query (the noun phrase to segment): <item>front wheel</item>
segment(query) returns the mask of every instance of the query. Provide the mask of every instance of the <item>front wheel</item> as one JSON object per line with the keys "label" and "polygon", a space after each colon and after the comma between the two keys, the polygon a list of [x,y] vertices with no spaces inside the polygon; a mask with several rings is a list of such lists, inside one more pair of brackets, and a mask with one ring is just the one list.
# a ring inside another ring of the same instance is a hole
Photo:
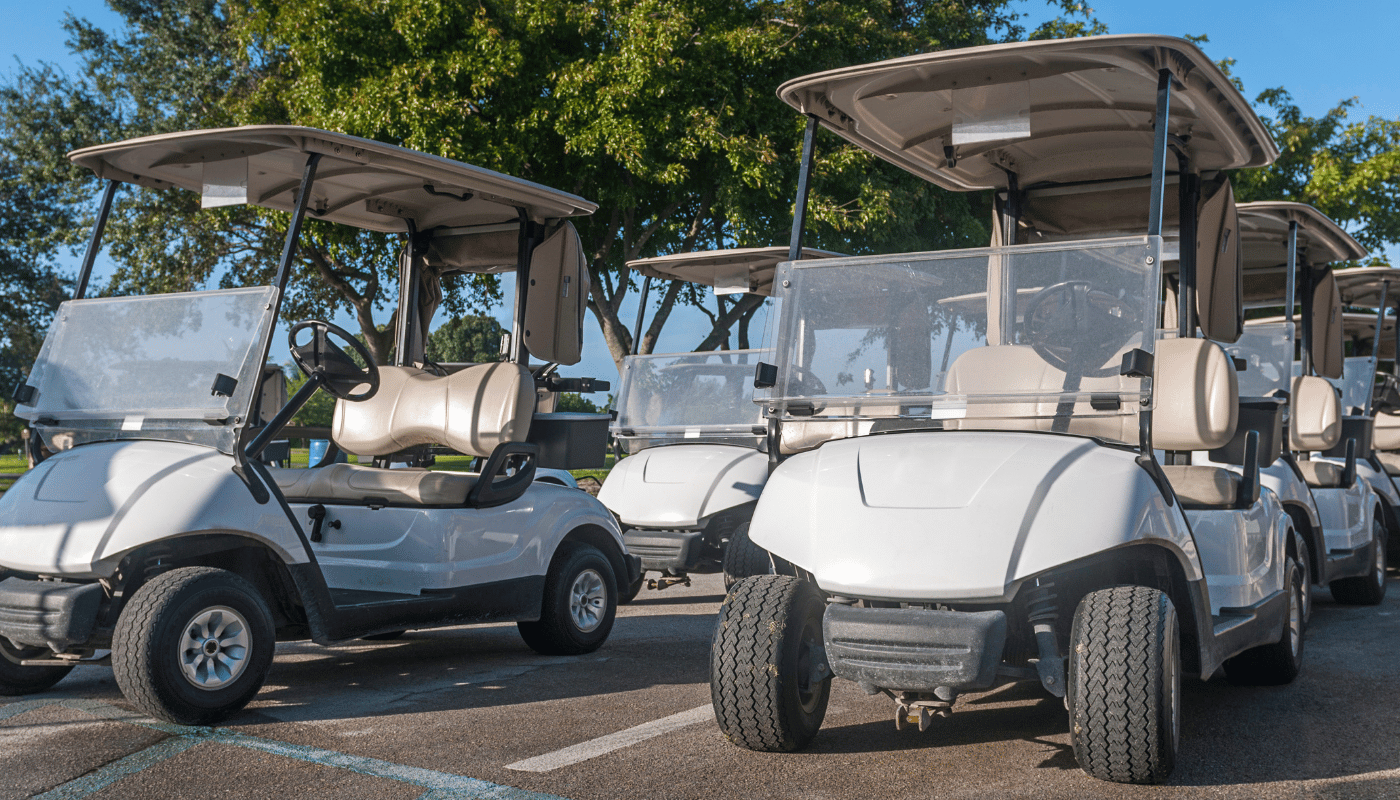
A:
{"label": "front wheel", "polygon": [[181,725],[213,725],[240,711],[260,691],[273,658],[275,643],[274,628],[267,605],[250,582],[231,572],[207,567],[185,567],[160,574],[141,587],[122,610],[112,640],[112,665],[118,686],[133,706],[154,717]]}
{"label": "front wheel", "polygon": [[1164,782],[1173,770],[1179,744],[1180,710],[1180,658],[1177,614],[1169,598],[1159,590],[1138,586],[1123,586],[1091,592],[1079,603],[1072,622],[1067,696],[1072,742],[1076,759],[1086,774],[1108,781],[1141,784]]}
{"label": "front wheel", "polygon": [[722,604],[711,648],[711,689],[713,706],[720,730],[731,743],[749,750],[789,753],[806,747],[816,735],[825,717],[832,677],[824,657],[822,622],[826,599],[813,583],[789,576],[761,575],[739,580]]}
{"label": "front wheel", "polygon": [[1366,575],[1341,579],[1331,582],[1330,586],[1334,599],[1340,603],[1352,605],[1378,605],[1383,601],[1386,590],[1386,534],[1382,521],[1378,518],[1373,521],[1373,534],[1371,568]]}
{"label": "front wheel", "polygon": [[1305,602],[1302,590],[1303,570],[1296,560],[1290,558],[1285,574],[1285,590],[1289,599],[1280,638],[1277,642],[1255,647],[1225,661],[1223,665],[1226,677],[1231,683],[1239,685],[1282,685],[1293,682],[1302,667],[1306,623]]}
{"label": "front wheel", "polygon": [[72,671],[72,666],[41,667],[23,666],[21,662],[26,659],[39,659],[49,655],[49,651],[43,648],[14,646],[7,638],[0,637],[0,696],[15,696],[36,693],[51,688]]}
{"label": "front wheel", "polygon": [[541,617],[538,621],[517,623],[519,632],[528,646],[543,655],[574,655],[593,652],[606,640],[614,623],[617,607],[617,582],[609,561],[597,548],[583,543],[565,542],[557,550],[546,579]]}
{"label": "front wheel", "polygon": [[768,551],[753,542],[749,536],[749,522],[744,522],[735,528],[725,546],[722,561],[722,566],[726,591],[730,590],[738,581],[746,577],[770,574],[774,572],[772,560]]}

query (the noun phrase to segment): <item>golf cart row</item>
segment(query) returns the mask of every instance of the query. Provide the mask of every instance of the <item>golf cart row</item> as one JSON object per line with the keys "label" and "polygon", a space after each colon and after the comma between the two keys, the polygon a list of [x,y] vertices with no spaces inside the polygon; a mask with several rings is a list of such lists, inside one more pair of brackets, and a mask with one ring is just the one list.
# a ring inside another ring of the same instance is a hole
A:
{"label": "golf cart row", "polygon": [[[612,430],[627,451],[596,498],[536,478],[537,470],[600,465],[606,416],[542,412],[538,392],[607,388],[554,370],[579,362],[588,273],[571,218],[594,211],[588,200],[497,173],[345,135],[279,125],[173,134],[79,150],[71,156],[108,183],[75,298],[62,306],[17,404],[50,454],[0,498],[0,693],[40,691],[106,649],[121,689],[137,708],[170,721],[208,725],[238,711],[260,688],[278,639],[335,642],[441,625],[514,620],[528,645],[543,653],[588,653],[607,639],[618,601],[635,595],[653,570],[655,589],[718,568],[732,584],[714,633],[710,672],[716,720],[729,741],[753,750],[796,751],[818,735],[834,676],[892,699],[897,726],[927,729],[965,693],[1030,680],[1065,702],[1076,759],[1091,776],[1154,783],[1170,775],[1178,751],[1182,676],[1274,685],[1300,671],[1313,585],[1328,585],[1340,602],[1381,602],[1387,542],[1400,502],[1380,448],[1400,445],[1400,428],[1372,398],[1390,277],[1349,284],[1329,268],[1365,252],[1317,211],[1295,204],[1235,205],[1227,171],[1268,165],[1279,151],[1236,88],[1193,43],[1162,36],[1107,36],[950,50],[826,72],[785,83],[778,95],[808,118],[789,247],[669,256],[632,264],[639,274],[772,298],[763,348],[630,357],[623,366]],[[186,294],[84,299],[83,293],[117,184],[199,191],[206,207],[241,202],[291,212],[283,256],[269,285]],[[849,257],[802,247],[819,128],[948,190],[994,192],[993,238],[988,248]],[[377,366],[354,337],[321,320],[293,324],[287,347],[309,381],[283,405],[260,409],[262,374],[306,215],[328,222],[404,235],[395,364]],[[446,274],[514,271],[517,291],[507,361],[435,366],[422,353]],[[263,456],[312,393],[337,397],[331,440],[359,462],[272,469]],[[1369,362],[1348,379],[1342,307],[1365,303],[1378,290]],[[475,473],[424,470],[432,447],[480,458]],[[1331,381],[1365,386],[1345,410]],[[1277,308],[1281,319],[1246,322],[1246,308]]]}

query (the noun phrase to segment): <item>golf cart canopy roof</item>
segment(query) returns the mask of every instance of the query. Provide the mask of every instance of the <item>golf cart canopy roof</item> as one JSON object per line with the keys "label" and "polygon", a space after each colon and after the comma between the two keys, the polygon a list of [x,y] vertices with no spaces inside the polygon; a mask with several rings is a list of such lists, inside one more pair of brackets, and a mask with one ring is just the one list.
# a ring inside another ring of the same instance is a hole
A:
{"label": "golf cart canopy roof", "polygon": [[[766,296],[771,295],[771,286],[776,265],[788,259],[789,249],[787,245],[688,252],[629,261],[626,266],[648,277],[689,282],[713,287],[718,294],[742,292]],[[843,254],[805,247],[802,252],[802,259],[841,257]]]}
{"label": "golf cart canopy roof", "polygon": [[[1400,269],[1389,267],[1369,267],[1364,268],[1340,270],[1334,273],[1337,281],[1342,303],[1346,306],[1369,308],[1377,308],[1380,303],[1381,285],[1388,283],[1386,306],[1400,305]],[[1375,318],[1371,315],[1372,325]]]}
{"label": "golf cart canopy roof", "polygon": [[1267,165],[1278,156],[1277,147],[1247,101],[1200,49],[1185,39],[1156,35],[1116,35],[1048,41],[1018,42],[935,52],[813,74],[784,83],[778,94],[785,102],[854,144],[949,190],[968,191],[1008,187],[1007,170],[1016,173],[1020,186],[1149,177],[1152,171],[1153,127],[1159,70],[1168,69],[1175,81],[1170,108],[1170,133],[1183,142],[1197,170],[1205,172]]}
{"label": "golf cart canopy roof", "polygon": [[[1240,235],[1243,248],[1245,305],[1252,308],[1281,304],[1286,293],[1289,223],[1297,222],[1298,267],[1321,267],[1338,261],[1359,260],[1367,257],[1368,252],[1336,223],[1314,207],[1302,203],[1269,201],[1242,204],[1238,206]],[[1339,282],[1343,272],[1336,272]],[[1352,304],[1343,297],[1343,304]]]}
{"label": "golf cart canopy roof", "polygon": [[246,203],[282,211],[292,211],[309,154],[322,154],[307,212],[310,216],[378,232],[407,232],[410,219],[420,231],[518,222],[521,210],[538,223],[592,213],[597,205],[575,195],[464,163],[358,137],[297,126],[265,125],[163,134],[85,148],[70,153],[70,160],[93,171],[98,177],[155,188],[178,187],[203,194],[206,206]]}

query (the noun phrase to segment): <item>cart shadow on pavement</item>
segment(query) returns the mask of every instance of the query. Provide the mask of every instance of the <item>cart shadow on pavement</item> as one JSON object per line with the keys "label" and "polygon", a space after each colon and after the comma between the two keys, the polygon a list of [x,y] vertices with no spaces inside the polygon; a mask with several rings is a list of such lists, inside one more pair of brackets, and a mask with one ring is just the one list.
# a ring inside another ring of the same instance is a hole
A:
{"label": "cart shadow on pavement", "polygon": [[722,594],[697,596],[693,595],[666,595],[657,590],[643,589],[636,599],[629,603],[630,608],[660,605],[675,605],[711,603],[717,606],[723,602],[726,596]]}

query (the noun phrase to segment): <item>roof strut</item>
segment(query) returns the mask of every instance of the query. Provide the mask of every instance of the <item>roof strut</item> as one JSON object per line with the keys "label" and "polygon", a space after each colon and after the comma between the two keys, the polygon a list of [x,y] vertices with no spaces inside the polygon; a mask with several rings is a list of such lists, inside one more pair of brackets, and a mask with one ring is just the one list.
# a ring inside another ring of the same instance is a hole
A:
{"label": "roof strut", "polygon": [[1296,294],[1296,261],[1298,230],[1299,226],[1297,220],[1290,220],[1287,239],[1286,268],[1286,286],[1285,321],[1290,324],[1293,322],[1294,312],[1294,307],[1297,301]]}
{"label": "roof strut", "polygon": [[[1376,330],[1372,344],[1372,351],[1370,359],[1370,381],[1373,385],[1377,367],[1378,357],[1386,312],[1388,290],[1390,281],[1383,281],[1381,285],[1381,292],[1377,311]],[[1369,417],[1373,415],[1373,409],[1374,391],[1367,391],[1363,416]]]}
{"label": "roof strut", "polygon": [[82,299],[85,295],[90,276],[110,212],[118,182],[114,179],[109,179],[104,186],[104,190],[93,232],[81,266],[73,297],[74,300]]}
{"label": "roof strut", "polygon": [[794,212],[794,217],[790,241],[788,260],[794,262],[800,259],[810,187],[810,180],[814,157],[815,135],[819,119],[809,115],[804,135]]}
{"label": "roof strut", "polygon": [[640,354],[642,324],[644,319],[645,308],[651,283],[651,276],[647,275],[644,279],[640,294],[637,313],[633,331],[631,354],[636,355]]}
{"label": "roof strut", "polygon": [[280,307],[281,297],[289,278],[291,265],[296,253],[300,234],[321,154],[313,153],[308,157],[294,207],[277,273],[274,282],[279,292],[278,303]]}

